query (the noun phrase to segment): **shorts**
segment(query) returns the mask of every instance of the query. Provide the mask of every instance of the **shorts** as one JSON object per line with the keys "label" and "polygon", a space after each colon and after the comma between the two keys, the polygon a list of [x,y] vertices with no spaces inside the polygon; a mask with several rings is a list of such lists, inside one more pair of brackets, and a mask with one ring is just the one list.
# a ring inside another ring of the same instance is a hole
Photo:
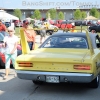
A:
{"label": "shorts", "polygon": [[43,37],[47,36],[46,35],[46,31],[45,30],[41,30],[40,32],[40,36]]}
{"label": "shorts", "polygon": [[33,42],[28,42],[28,44],[31,51],[33,48]]}
{"label": "shorts", "polygon": [[12,54],[5,54],[5,66],[6,70],[8,68],[10,68],[10,61],[12,60],[13,67],[15,67],[15,62],[17,55],[17,53],[13,53],[15,54],[10,55]]}

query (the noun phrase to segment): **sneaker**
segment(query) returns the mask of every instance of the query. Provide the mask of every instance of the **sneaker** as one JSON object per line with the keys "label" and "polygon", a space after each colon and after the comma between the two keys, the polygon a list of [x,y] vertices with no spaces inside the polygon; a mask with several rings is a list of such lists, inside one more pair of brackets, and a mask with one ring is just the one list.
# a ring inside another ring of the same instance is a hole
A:
{"label": "sneaker", "polygon": [[5,76],[4,75],[3,80],[5,80],[9,77]]}

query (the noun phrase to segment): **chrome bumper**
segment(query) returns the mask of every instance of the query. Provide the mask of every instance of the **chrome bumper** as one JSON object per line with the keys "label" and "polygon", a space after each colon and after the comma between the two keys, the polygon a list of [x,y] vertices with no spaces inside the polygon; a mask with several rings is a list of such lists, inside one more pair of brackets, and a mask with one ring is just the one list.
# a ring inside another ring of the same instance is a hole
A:
{"label": "chrome bumper", "polygon": [[18,78],[22,79],[31,80],[35,80],[44,81],[45,83],[46,79],[46,76],[49,76],[47,75],[52,76],[59,76],[60,78],[59,77],[60,80],[58,81],[63,82],[69,82],[67,81],[72,82],[78,82],[87,83],[92,81],[93,79],[93,74],[83,73],[73,73],[59,72],[45,72],[31,71],[24,71],[16,70],[16,71]]}

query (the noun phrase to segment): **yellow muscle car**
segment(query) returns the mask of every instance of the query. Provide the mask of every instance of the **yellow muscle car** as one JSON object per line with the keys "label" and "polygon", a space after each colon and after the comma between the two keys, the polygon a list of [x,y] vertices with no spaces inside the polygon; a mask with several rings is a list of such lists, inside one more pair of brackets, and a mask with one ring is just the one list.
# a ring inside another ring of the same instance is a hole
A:
{"label": "yellow muscle car", "polygon": [[55,83],[66,82],[72,82],[89,83],[91,87],[96,88],[99,86],[99,81],[100,63],[100,39],[98,35],[96,34],[88,33],[88,31],[85,32],[87,33],[56,33],[46,39],[42,45],[40,45],[38,49],[30,51],[24,35],[23,30],[21,30],[20,33],[21,33],[21,37],[22,49],[23,54],[17,57],[15,67],[17,74],[18,78],[22,79],[31,80],[33,81],[33,83],[37,84],[41,82]]}

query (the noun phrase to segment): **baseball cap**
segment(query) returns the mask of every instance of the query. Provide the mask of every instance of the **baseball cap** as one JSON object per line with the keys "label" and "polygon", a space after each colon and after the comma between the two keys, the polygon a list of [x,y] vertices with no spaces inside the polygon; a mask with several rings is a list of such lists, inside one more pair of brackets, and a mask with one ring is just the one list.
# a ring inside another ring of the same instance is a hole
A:
{"label": "baseball cap", "polygon": [[23,23],[24,24],[29,24],[28,20],[24,20]]}

